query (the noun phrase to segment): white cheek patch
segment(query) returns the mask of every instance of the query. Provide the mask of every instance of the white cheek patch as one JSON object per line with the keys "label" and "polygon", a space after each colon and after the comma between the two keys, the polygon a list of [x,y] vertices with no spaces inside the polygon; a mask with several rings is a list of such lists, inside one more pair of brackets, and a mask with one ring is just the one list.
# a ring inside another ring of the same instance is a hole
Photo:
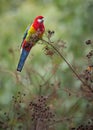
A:
{"label": "white cheek patch", "polygon": [[40,23],[44,21],[44,19],[38,19],[37,21]]}
{"label": "white cheek patch", "polygon": [[40,19],[36,20],[40,23],[43,21]]}

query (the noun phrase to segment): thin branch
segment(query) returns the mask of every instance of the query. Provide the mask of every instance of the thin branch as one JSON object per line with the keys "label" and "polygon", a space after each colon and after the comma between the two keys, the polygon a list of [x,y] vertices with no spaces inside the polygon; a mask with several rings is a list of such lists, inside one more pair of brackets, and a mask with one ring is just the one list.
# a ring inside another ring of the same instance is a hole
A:
{"label": "thin branch", "polygon": [[71,64],[67,61],[63,55],[64,54],[61,54],[57,48],[52,44],[51,43],[50,41],[47,41],[43,39],[41,40],[46,43],[52,47],[58,54],[66,63],[75,75],[82,83],[83,84],[89,88],[89,90],[93,92],[92,88],[88,85],[81,79],[79,75],[76,71],[76,69],[75,71]]}
{"label": "thin branch", "polygon": [[53,122],[49,124],[49,127],[56,125],[58,123],[62,123],[68,121],[68,122],[72,120],[73,118],[74,117],[67,118],[69,117],[64,117],[64,118],[57,120],[56,120]]}

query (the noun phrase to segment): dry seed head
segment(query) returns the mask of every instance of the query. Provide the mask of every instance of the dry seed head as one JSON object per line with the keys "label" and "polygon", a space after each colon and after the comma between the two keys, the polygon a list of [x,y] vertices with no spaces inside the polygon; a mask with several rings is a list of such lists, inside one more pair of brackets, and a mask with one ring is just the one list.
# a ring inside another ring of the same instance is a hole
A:
{"label": "dry seed head", "polygon": [[90,40],[88,40],[84,42],[88,45],[92,44],[92,41]]}
{"label": "dry seed head", "polygon": [[47,98],[43,96],[42,96],[38,97],[38,99],[34,102],[30,102],[30,104],[29,104],[32,108],[33,112],[32,110],[32,120],[39,120],[37,119],[44,121],[53,121],[54,119],[54,115],[50,110],[50,109],[47,105]]}

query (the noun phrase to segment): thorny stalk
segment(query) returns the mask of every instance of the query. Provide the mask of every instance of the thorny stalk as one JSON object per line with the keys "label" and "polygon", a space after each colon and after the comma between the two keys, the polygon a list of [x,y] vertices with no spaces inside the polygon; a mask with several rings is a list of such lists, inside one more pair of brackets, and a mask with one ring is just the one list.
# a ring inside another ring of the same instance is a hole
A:
{"label": "thorny stalk", "polygon": [[58,54],[61,58],[61,60],[62,58],[69,67],[75,75],[82,83],[83,85],[87,86],[90,91],[93,92],[92,88],[88,85],[81,79],[79,75],[76,71],[75,69],[74,71],[74,68],[72,66],[66,59],[63,55],[64,54],[61,54],[57,48],[52,44],[51,45],[52,42],[50,40],[48,41],[44,39],[41,40],[46,43],[52,47]]}

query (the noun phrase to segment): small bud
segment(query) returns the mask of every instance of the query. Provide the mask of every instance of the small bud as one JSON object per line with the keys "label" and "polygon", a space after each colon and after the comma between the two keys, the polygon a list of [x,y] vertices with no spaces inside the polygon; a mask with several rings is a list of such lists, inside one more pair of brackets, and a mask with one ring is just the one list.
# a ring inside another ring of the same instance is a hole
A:
{"label": "small bud", "polygon": [[56,31],[52,31],[53,35],[55,32]]}
{"label": "small bud", "polygon": [[92,41],[90,40],[88,40],[84,42],[88,45],[92,43]]}
{"label": "small bud", "polygon": [[5,115],[8,113],[4,112],[4,116]]}
{"label": "small bud", "polygon": [[18,93],[19,94],[21,94],[20,90]]}
{"label": "small bud", "polygon": [[13,99],[16,97],[12,96]]}
{"label": "small bud", "polygon": [[49,35],[51,32],[49,29],[48,31]]}
{"label": "small bud", "polygon": [[17,114],[18,115],[20,115],[19,111]]}
{"label": "small bud", "polygon": [[24,96],[26,96],[25,92],[23,95]]}
{"label": "small bud", "polygon": [[20,103],[22,103],[21,99],[19,102]]}

